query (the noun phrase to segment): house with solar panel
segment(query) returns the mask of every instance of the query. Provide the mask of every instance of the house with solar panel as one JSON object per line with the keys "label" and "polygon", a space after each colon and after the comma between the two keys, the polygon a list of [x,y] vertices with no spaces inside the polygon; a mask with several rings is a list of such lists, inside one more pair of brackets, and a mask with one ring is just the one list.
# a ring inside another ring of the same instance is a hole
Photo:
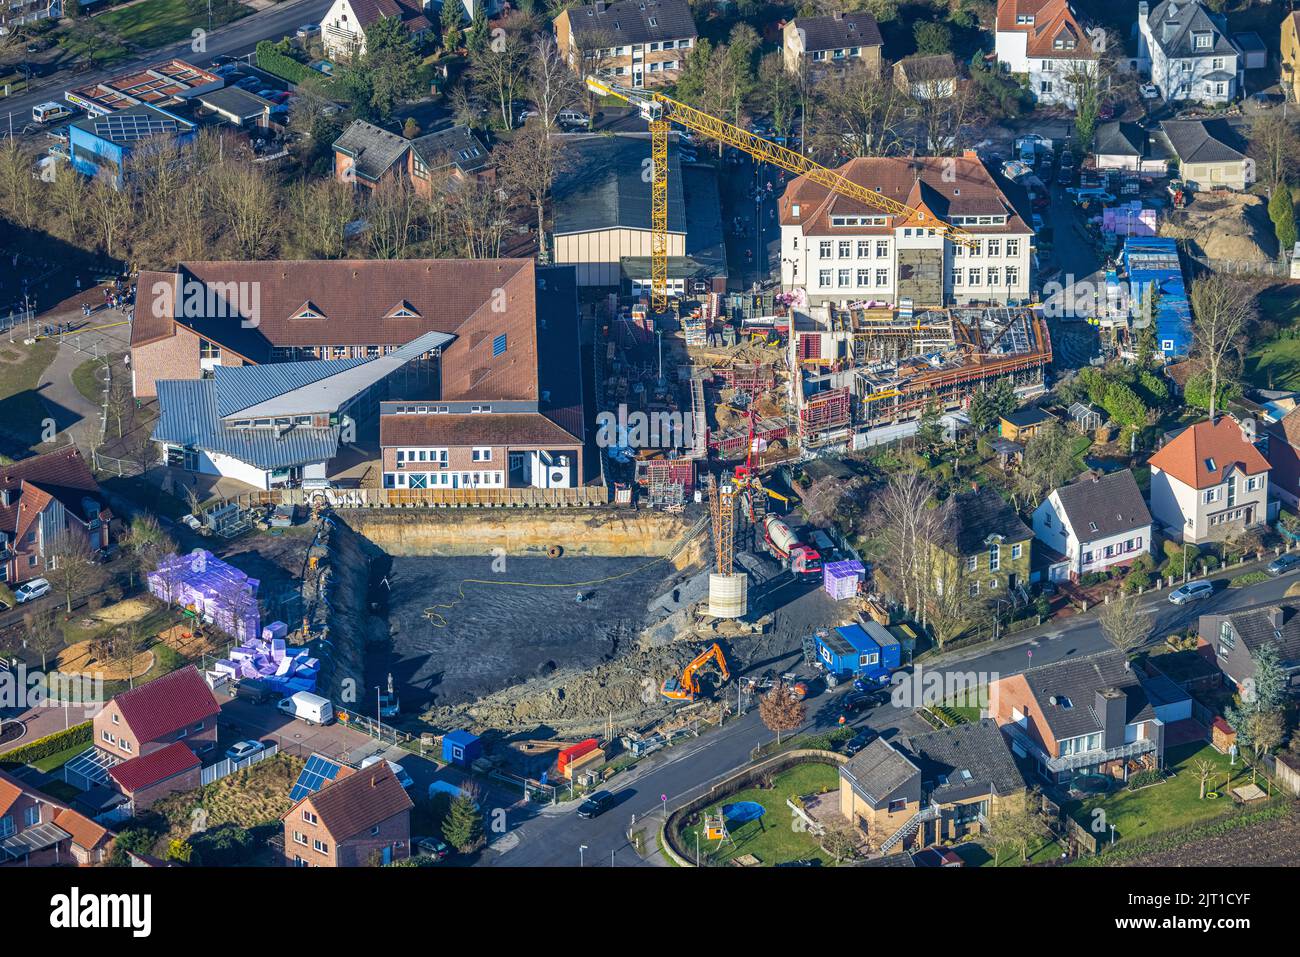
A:
{"label": "house with solar panel", "polygon": [[79,172],[91,178],[104,174],[119,187],[123,184],[131,154],[145,143],[160,138],[182,144],[190,142],[197,133],[195,123],[162,109],[141,103],[111,113],[89,116],[70,125],[68,147],[72,165]]}
{"label": "house with solar panel", "polygon": [[[441,332],[428,332],[386,355],[240,366],[213,365],[211,378],[162,380],[157,383],[160,415],[152,437],[161,448],[163,463],[172,468],[235,479],[262,490],[294,486],[305,481],[327,479],[330,463],[345,445],[357,443],[357,422],[374,414],[389,377],[446,345],[455,337]],[[429,373],[417,370],[410,374],[417,379]]]}
{"label": "house with solar panel", "polygon": [[352,769],[314,755],[294,786],[295,803],[283,817],[285,858],[288,865],[302,867],[348,867],[385,865],[411,857],[411,832],[410,815],[414,805],[388,761],[381,761],[361,769]]}

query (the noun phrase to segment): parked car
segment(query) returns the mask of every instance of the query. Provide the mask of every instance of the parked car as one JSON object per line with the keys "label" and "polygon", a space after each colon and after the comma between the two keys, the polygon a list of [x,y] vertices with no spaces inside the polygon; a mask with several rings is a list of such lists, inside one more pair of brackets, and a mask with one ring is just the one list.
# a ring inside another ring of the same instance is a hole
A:
{"label": "parked car", "polygon": [[250,739],[238,742],[226,750],[225,757],[236,762],[244,760],[264,750],[265,746],[262,742]]}
{"label": "parked car", "polygon": [[1159,88],[1152,83],[1146,83],[1139,86],[1139,91],[1142,97],[1146,99],[1160,99],[1160,93]]}
{"label": "parked car", "polygon": [[1210,597],[1214,590],[1212,583],[1205,581],[1199,581],[1188,583],[1172,591],[1169,596],[1169,601],[1176,605],[1180,605]]}
{"label": "parked car", "polygon": [[97,550],[94,557],[97,563],[104,564],[111,562],[119,555],[119,546],[115,544],[110,544]]}
{"label": "parked car", "polygon": [[15,597],[18,603],[22,604],[42,597],[51,591],[51,584],[45,578],[37,578],[23,584],[15,590]]}
{"label": "parked car", "polygon": [[270,684],[262,680],[254,678],[242,678],[232,684],[228,692],[231,696],[251,701],[257,704],[263,704],[278,700],[283,696]]}
{"label": "parked car", "polygon": [[321,28],[319,23],[307,23],[297,28],[296,32],[296,36],[300,38],[305,38],[320,32]]}
{"label": "parked car", "polygon": [[1294,570],[1300,566],[1300,554],[1295,554],[1290,553],[1281,555],[1267,566],[1266,570],[1268,574],[1274,577],[1280,576]]}
{"label": "parked car", "polygon": [[556,121],[563,126],[579,126],[584,127],[588,125],[589,120],[588,116],[584,112],[573,109],[563,109],[558,112],[556,116]]}
{"label": "parked car", "polygon": [[589,819],[597,817],[613,806],[614,801],[611,793],[604,791],[597,791],[588,797],[580,806],[577,813],[580,818]]}
{"label": "parked car", "polygon": [[450,855],[450,848],[445,842],[433,837],[418,837],[413,840],[417,855],[431,857],[439,862]]}
{"label": "parked car", "polygon": [[864,712],[881,703],[876,693],[860,690],[854,690],[846,694],[842,701],[842,707],[845,713],[852,714]]}
{"label": "parked car", "polygon": [[251,92],[260,87],[262,82],[258,77],[252,76],[245,76],[234,84],[237,87]]}
{"label": "parked car", "polygon": [[879,735],[873,730],[865,729],[845,744],[842,750],[844,754],[851,757],[860,751]]}

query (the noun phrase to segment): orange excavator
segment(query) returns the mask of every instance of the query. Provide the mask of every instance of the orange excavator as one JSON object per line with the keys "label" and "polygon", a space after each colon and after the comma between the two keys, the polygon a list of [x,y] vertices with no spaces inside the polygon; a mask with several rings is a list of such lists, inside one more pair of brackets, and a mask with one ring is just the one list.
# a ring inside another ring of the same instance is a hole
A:
{"label": "orange excavator", "polygon": [[675,700],[693,701],[700,692],[700,686],[696,676],[701,669],[712,661],[717,664],[722,683],[730,679],[729,670],[720,646],[716,643],[694,659],[684,668],[680,679],[670,677],[664,681],[661,691],[664,697]]}

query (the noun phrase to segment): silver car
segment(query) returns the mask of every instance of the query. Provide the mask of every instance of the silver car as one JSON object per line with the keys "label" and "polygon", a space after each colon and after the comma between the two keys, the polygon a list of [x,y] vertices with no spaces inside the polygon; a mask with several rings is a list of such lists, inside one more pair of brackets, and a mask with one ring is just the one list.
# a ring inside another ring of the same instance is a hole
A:
{"label": "silver car", "polygon": [[1213,594],[1214,588],[1210,582],[1204,581],[1186,583],[1169,594],[1169,601],[1177,606],[1209,597]]}

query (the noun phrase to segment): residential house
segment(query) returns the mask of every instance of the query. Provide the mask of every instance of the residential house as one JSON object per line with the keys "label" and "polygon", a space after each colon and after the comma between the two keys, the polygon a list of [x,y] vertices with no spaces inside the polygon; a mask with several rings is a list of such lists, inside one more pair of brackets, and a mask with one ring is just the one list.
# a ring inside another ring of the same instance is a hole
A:
{"label": "residential house", "polygon": [[438,179],[445,173],[453,185],[475,179],[491,179],[493,175],[491,153],[468,126],[454,126],[426,134],[410,140],[362,120],[354,120],[333,143],[335,178],[340,182],[370,188],[391,179],[401,179],[411,184],[419,195],[430,196]]}
{"label": "residential house", "polygon": [[1150,458],[1151,481],[1149,495],[1151,513],[1174,539],[1194,544],[1229,538],[1266,520],[1270,465],[1235,419],[1221,414],[1215,422],[1203,421],[1181,431]]}
{"label": "residential house", "polygon": [[1093,139],[1092,154],[1096,168],[1125,170],[1159,176],[1167,174],[1169,154],[1161,137],[1152,137],[1140,123],[1123,121],[1112,121],[1098,125]]}
{"label": "residential house", "polygon": [[92,178],[102,175],[119,188],[126,182],[128,164],[135,149],[143,142],[151,142],[164,138],[180,145],[193,141],[197,128],[194,123],[170,112],[142,103],[102,115],[91,115],[70,124],[68,148],[73,168],[84,175]]}
{"label": "residential house", "polygon": [[0,866],[94,865],[105,862],[115,835],[58,800],[5,771],[0,771]]}
{"label": "residential house", "polygon": [[286,862],[294,866],[349,867],[384,865],[411,857],[411,831],[410,818],[413,802],[399,782],[388,762],[379,762],[371,766],[337,778],[296,803],[283,815]]}
{"label": "residential house", "polygon": [[[620,287],[636,297],[651,292],[653,237],[651,199],[643,174],[650,159],[649,134],[574,134],[561,137],[566,165],[553,186],[553,262],[575,266],[579,286]],[[717,172],[712,166],[681,162],[677,136],[670,137],[668,160],[668,292],[674,296],[725,291],[728,272]]]}
{"label": "residential house", "polygon": [[60,19],[63,14],[63,0],[12,0],[0,13],[0,33],[7,33],[15,27],[48,19]]}
{"label": "residential house", "polygon": [[1238,692],[1246,691],[1255,675],[1257,655],[1263,648],[1272,647],[1279,663],[1286,673],[1290,688],[1300,688],[1300,602],[1283,600],[1272,603],[1264,603],[1232,611],[1201,615],[1199,621],[1199,637],[1214,649],[1219,669],[1235,687]]}
{"label": "residential house", "polygon": [[1191,696],[1164,677],[1148,677],[1131,668],[1124,652],[1108,651],[1096,655],[1068,659],[996,679],[989,684],[989,713],[1007,736],[1014,755],[1033,760],[1038,774],[1051,783],[1067,783],[1079,776],[1101,774],[1127,780],[1130,773],[1140,769],[1156,769],[1163,766],[1166,725],[1191,718]]}
{"label": "residential house", "polygon": [[[849,160],[837,172],[854,183],[919,211],[913,217],[895,216],[845,197],[803,176],[790,181],[780,200],[782,288],[804,288],[810,304],[848,305],[865,301],[895,304],[910,298],[916,306],[1019,303],[1029,299],[1032,237],[1022,189],[996,177],[972,150],[958,157],[860,157]],[[933,229],[935,220],[964,228],[976,238],[974,247],[952,243]]]}
{"label": "residential house", "polygon": [[130,811],[135,814],[141,814],[148,810],[158,801],[172,794],[195,790],[202,784],[201,759],[184,741],[176,741],[148,754],[115,764],[107,770],[108,777],[114,787],[127,799]]}
{"label": "residential house", "polygon": [[1265,429],[1268,440],[1266,457],[1270,466],[1270,483],[1274,495],[1283,502],[1293,507],[1300,505],[1300,407],[1287,413],[1278,421],[1268,424]]}
{"label": "residential house", "polygon": [[1281,82],[1291,102],[1300,102],[1300,11],[1294,11],[1287,14],[1281,24],[1280,50],[1281,62]]}
{"label": "residential house", "polygon": [[1247,145],[1225,120],[1176,120],[1161,122],[1160,132],[1169,154],[1177,164],[1179,177],[1194,189],[1203,190],[1224,187],[1240,191],[1246,189],[1256,180],[1255,160],[1246,154]]}
{"label": "residential house", "polygon": [[786,23],[782,32],[782,53],[784,67],[791,75],[816,77],[830,69],[861,67],[874,75],[880,72],[883,41],[876,18],[868,12],[851,13],[838,11],[830,15],[811,17],[795,17]]}
{"label": "residential house", "polygon": [[1153,520],[1131,471],[1126,469],[1108,475],[1088,477],[1052,490],[1034,512],[1032,520],[1035,537],[1050,548],[1066,557],[1069,579],[1076,580],[1083,575],[1130,564],[1140,556],[1150,554]]}
{"label": "residential house", "polygon": [[219,707],[213,693],[195,666],[187,665],[164,676],[117,695],[93,719],[93,745],[116,763],[127,764],[179,743],[196,754],[208,754],[216,748]]}
{"label": "residential house", "polygon": [[68,445],[56,451],[0,466],[0,581],[12,587],[51,571],[57,552],[56,546],[64,535],[82,536],[92,550],[108,546],[112,514],[105,496],[75,445]]}
{"label": "residential house", "polygon": [[1033,533],[1021,520],[1013,507],[989,486],[955,495],[953,515],[954,528],[951,541],[939,548],[944,557],[937,562],[937,585],[941,590],[949,580],[965,588],[970,597],[990,600],[1023,597],[1023,588],[1029,582]]}
{"label": "residential house", "polygon": [[553,21],[558,47],[577,74],[600,73],[633,88],[652,88],[674,83],[679,79],[687,57],[697,41],[698,35],[688,0],[597,0],[591,3],[566,7]]}
{"label": "residential house", "polygon": [[1138,2],[1138,67],[1150,71],[1151,80],[1165,100],[1171,102],[1191,101],[1207,104],[1229,103],[1241,93],[1242,54],[1226,30],[1224,18],[1211,12],[1197,0],[1164,0],[1152,7],[1148,0]]}
{"label": "residential house", "polygon": [[1082,75],[1096,73],[1099,51],[1094,48],[1095,41],[1067,0],[997,0],[995,46],[997,59],[1003,70],[1011,74],[1027,77],[1028,89],[1038,103],[1075,107],[1077,80]]}
{"label": "residential house", "polygon": [[1269,54],[1268,48],[1263,39],[1259,34],[1253,31],[1233,33],[1232,39],[1242,56],[1240,65],[1243,70],[1259,70],[1268,68]]}
{"label": "residential house", "polygon": [[1024,804],[1026,785],[994,721],[984,720],[918,735],[902,736],[891,742],[879,737],[840,766],[840,813],[862,832],[884,855],[961,838],[984,828],[993,814]]}
{"label": "residential house", "polygon": [[1042,407],[1029,407],[1009,412],[999,418],[999,436],[1012,442],[1023,443],[1031,439],[1050,424],[1057,421],[1056,416]]}
{"label": "residential house", "polygon": [[396,17],[412,35],[419,36],[433,28],[437,13],[429,14],[419,0],[334,0],[321,21],[321,40],[325,55],[331,59],[349,61],[366,55],[365,31],[383,18]]}
{"label": "residential house", "polygon": [[903,94],[917,100],[945,99],[954,96],[957,92],[960,74],[955,58],[950,54],[941,54],[907,57],[895,63],[893,73],[894,86]]}

